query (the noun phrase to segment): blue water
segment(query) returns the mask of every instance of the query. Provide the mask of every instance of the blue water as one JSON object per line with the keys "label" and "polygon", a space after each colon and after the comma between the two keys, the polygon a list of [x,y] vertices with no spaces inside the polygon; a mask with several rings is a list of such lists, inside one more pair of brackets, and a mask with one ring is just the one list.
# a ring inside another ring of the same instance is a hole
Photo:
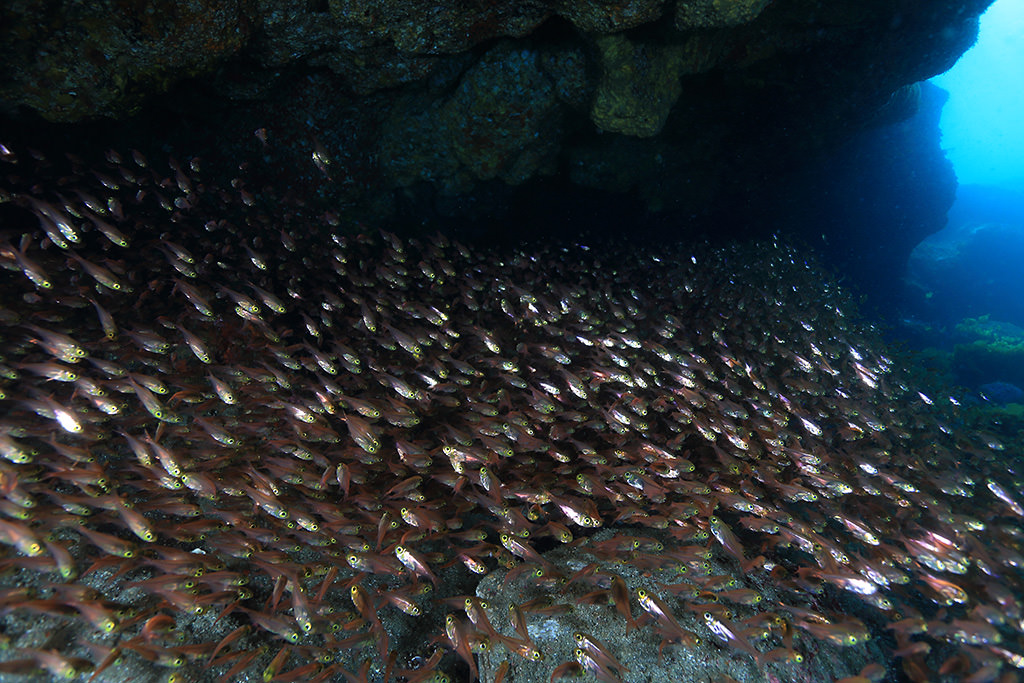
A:
{"label": "blue water", "polygon": [[1005,331],[1024,329],[1024,125],[1024,91],[1018,86],[1024,69],[1024,3],[1019,0],[996,0],[981,18],[978,41],[950,70],[931,81],[950,93],[940,119],[943,149],[954,168],[958,184],[956,201],[948,213],[946,228],[922,241],[910,257],[905,278],[903,335],[913,346],[929,348],[947,357],[949,377],[973,389],[990,404],[1018,403],[1024,393],[1020,388],[1024,373],[1024,335]]}
{"label": "blue water", "polygon": [[1019,124],[1024,118],[1024,90],[1020,86],[1020,76],[1024,71],[1024,3],[1019,0],[997,0],[981,18],[978,42],[950,70],[931,80],[951,93],[941,119],[943,146],[953,164],[960,183],[964,185],[982,185],[1024,192],[1024,128]]}

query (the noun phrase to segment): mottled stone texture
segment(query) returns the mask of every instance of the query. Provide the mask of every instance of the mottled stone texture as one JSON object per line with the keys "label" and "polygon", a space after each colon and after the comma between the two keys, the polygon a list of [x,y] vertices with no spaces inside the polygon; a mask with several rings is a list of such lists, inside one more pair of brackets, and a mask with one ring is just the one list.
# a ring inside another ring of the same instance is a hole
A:
{"label": "mottled stone texture", "polygon": [[254,0],[140,2],[136,0],[102,0],[95,2],[37,2],[23,0],[5,4],[0,13],[0,60],[5,65],[0,86],[0,98],[7,107],[23,106],[52,121],[75,121],[98,116],[122,118],[134,112],[151,95],[166,91],[171,85],[186,78],[208,74],[251,42],[261,19]]}
{"label": "mottled stone texture", "polygon": [[675,25],[680,29],[699,28],[711,28],[725,26],[733,26],[748,22],[756,18],[773,0],[693,0],[676,3]]}

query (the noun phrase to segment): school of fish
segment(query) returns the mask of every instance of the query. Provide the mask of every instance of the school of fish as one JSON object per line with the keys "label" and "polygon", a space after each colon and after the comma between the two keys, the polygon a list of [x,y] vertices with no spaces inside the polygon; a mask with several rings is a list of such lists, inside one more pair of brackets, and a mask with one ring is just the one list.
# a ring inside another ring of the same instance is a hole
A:
{"label": "school of fish", "polygon": [[[139,152],[111,152],[93,164],[0,144],[0,196],[26,219],[0,224],[0,559],[1,674],[103,681],[133,661],[162,681],[447,681],[476,676],[475,653],[501,647],[531,667],[545,660],[527,627],[542,605],[488,605],[471,594],[480,575],[506,568],[552,586],[584,582],[614,618],[660,633],[664,649],[710,641],[762,666],[800,671],[808,642],[845,646],[881,638],[890,658],[846,680],[1015,681],[1024,665],[1024,498],[1013,452],[991,435],[957,429],[957,399],[918,391],[828,274],[778,242],[722,248],[541,246],[516,250],[470,249],[446,238],[342,233],[338,215],[314,211],[290,194],[236,180],[221,188],[203,182],[201,159],[152,163]],[[623,562],[680,576],[656,590],[629,587],[616,573],[573,573],[546,560],[544,550],[586,538],[601,528],[616,532],[598,551]],[[576,633],[572,661],[554,662],[553,680],[586,673],[603,681],[629,680],[629,671],[592,634]],[[766,600],[748,585],[707,572],[710,558],[771,581],[785,599]],[[76,638],[29,641],[28,623],[75,627]],[[836,610],[849,597],[874,616],[866,621]],[[668,543],[644,542],[643,529],[658,529]],[[444,594],[454,584],[469,595]]]}

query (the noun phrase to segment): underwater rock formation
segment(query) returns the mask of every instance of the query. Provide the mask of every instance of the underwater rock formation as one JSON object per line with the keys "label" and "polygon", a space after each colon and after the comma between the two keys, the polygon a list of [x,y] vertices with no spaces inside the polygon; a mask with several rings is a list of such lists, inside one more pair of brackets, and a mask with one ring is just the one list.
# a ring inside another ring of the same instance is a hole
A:
{"label": "underwater rock formation", "polygon": [[[804,167],[830,153],[853,133],[874,126],[919,81],[947,69],[973,41],[986,0],[958,0],[868,3],[857,0],[805,3],[798,0],[518,2],[503,0],[474,3],[345,0],[200,2],[139,3],[102,0],[95,2],[7,3],[0,13],[0,109],[8,140],[43,121],[82,125],[43,129],[42,137],[79,141],[84,127],[102,127],[106,146],[199,149],[215,146],[228,167],[257,149],[274,160],[266,169],[278,186],[319,184],[317,191],[356,220],[460,221],[510,215],[509,205],[533,203],[529,182],[634,194],[642,210],[672,213],[677,232],[717,210],[747,203],[780,171]],[[324,178],[295,176],[318,144],[333,170]],[[654,229],[650,222],[635,229],[642,236]],[[908,116],[913,107],[894,108]]]}
{"label": "underwater rock formation", "polygon": [[[389,233],[341,235],[336,214],[313,211],[295,195],[250,187],[244,175],[224,187],[206,181],[199,158],[157,162],[136,151],[109,151],[103,164],[7,147],[0,148],[5,209],[0,252],[0,371],[0,627],[9,644],[0,654],[0,674],[141,681],[225,681],[260,675],[266,680],[450,681],[503,667],[569,675],[585,669],[605,680],[635,680],[618,644],[589,632],[553,643],[538,632],[549,612],[622,624],[645,649],[629,662],[677,661],[693,646],[721,651],[707,677],[743,670],[775,680],[805,680],[814,670],[862,677],[876,681],[899,668],[913,681],[1005,673],[1024,665],[1017,639],[1023,622],[1020,447],[957,428],[957,398],[920,393],[836,283],[794,249],[775,243],[649,251],[620,243],[489,250]],[[530,599],[510,605],[502,587],[529,585]],[[822,667],[833,647],[859,649]]]}
{"label": "underwater rock formation", "polygon": [[976,318],[967,318],[956,324],[954,337],[956,341],[953,352],[952,367],[958,382],[975,387],[985,383],[1003,381],[1024,386],[1024,328],[1009,322],[992,319],[986,315]]}
{"label": "underwater rock formation", "polygon": [[[1021,235],[1024,217],[999,223],[980,223],[952,224],[942,231],[930,236],[915,247],[908,262],[905,288],[906,308],[917,315],[948,325],[956,324],[959,320],[989,314],[996,319],[1024,327],[1024,303],[1018,293],[1024,290],[1024,273],[1021,268],[1024,257],[1024,239]],[[984,277],[976,276],[983,271]]]}

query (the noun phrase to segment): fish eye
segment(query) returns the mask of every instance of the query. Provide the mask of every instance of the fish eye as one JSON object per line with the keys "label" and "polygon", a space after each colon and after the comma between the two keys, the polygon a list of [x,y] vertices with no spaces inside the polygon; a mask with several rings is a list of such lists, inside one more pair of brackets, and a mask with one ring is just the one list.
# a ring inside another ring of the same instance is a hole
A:
{"label": "fish eye", "polygon": [[702,617],[706,620],[709,620],[713,618],[713,616],[711,612],[704,612]]}
{"label": "fish eye", "polygon": [[544,656],[538,651],[534,651],[531,655],[531,659],[534,661],[539,661]]}
{"label": "fish eye", "polygon": [[796,663],[802,663],[804,659],[803,655],[799,653],[796,653],[793,658]]}
{"label": "fish eye", "polygon": [[115,290],[119,290],[122,288],[121,287],[120,283],[114,282],[111,284],[111,288]]}
{"label": "fish eye", "polygon": [[582,643],[584,639],[584,634],[578,632],[574,634],[574,638],[578,643]]}
{"label": "fish eye", "polygon": [[129,559],[134,557],[135,555],[134,551],[129,549],[125,551],[122,555],[125,558]]}

